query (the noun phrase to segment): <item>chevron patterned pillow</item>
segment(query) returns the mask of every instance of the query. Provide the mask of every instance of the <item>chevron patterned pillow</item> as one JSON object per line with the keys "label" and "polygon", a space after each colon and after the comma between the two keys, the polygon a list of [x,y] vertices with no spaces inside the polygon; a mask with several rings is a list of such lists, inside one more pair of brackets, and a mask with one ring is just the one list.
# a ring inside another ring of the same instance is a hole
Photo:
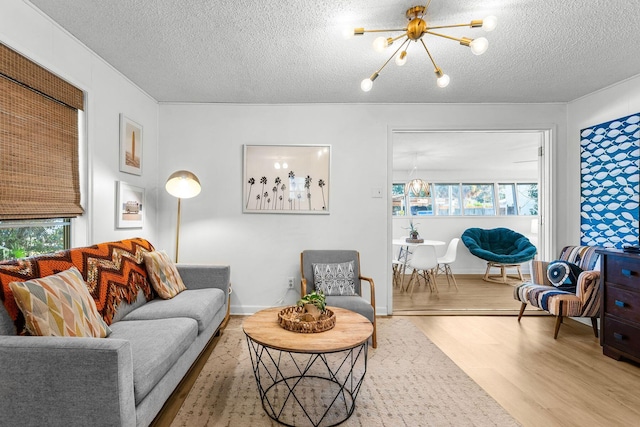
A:
{"label": "chevron patterned pillow", "polygon": [[356,295],[354,279],[355,274],[354,261],[340,263],[312,263],[313,268],[315,288],[321,291],[328,296],[342,295],[343,296],[351,296]]}
{"label": "chevron patterned pillow", "polygon": [[148,252],[143,255],[148,276],[154,289],[162,299],[171,299],[186,288],[179,274],[175,265],[164,251],[154,251]]}
{"label": "chevron patterned pillow", "polygon": [[30,280],[23,282],[13,282],[9,284],[17,304],[24,316],[27,330],[33,335],[44,336],[90,337],[103,338],[110,334],[110,329],[97,311],[96,305],[87,288],[82,276],[76,266],[70,269],[44,278]]}

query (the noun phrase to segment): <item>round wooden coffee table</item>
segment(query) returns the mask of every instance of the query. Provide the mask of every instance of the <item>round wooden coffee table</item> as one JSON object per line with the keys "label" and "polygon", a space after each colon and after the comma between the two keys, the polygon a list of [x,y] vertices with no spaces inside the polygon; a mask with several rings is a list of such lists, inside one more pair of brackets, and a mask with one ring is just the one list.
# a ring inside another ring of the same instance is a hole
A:
{"label": "round wooden coffee table", "polygon": [[243,326],[263,408],[272,419],[289,426],[311,425],[315,427],[338,425],[350,417],[355,409],[355,402],[366,372],[367,363],[368,341],[374,331],[370,321],[360,314],[336,307],[330,307],[336,316],[336,325],[330,330],[318,333],[299,333],[286,330],[278,324],[278,314],[285,306],[260,311],[244,320]]}

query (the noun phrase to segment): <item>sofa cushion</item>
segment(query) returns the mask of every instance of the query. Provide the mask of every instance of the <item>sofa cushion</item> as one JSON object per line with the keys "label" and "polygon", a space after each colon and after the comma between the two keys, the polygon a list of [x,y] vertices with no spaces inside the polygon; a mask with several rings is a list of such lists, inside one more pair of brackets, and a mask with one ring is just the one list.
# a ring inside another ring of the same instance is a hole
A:
{"label": "sofa cushion", "polygon": [[76,248],[49,254],[45,254],[23,259],[0,262],[0,298],[14,323],[17,333],[24,333],[24,317],[17,306],[8,284],[15,281],[24,281],[48,276],[75,267],[80,271],[99,312],[106,323],[110,325],[120,300],[131,303],[136,299],[139,290],[143,290],[145,297],[150,300],[153,295],[149,284],[142,254],[147,251],[153,250],[153,246],[145,239],[135,238],[120,241],[101,243],[93,246]]}
{"label": "sofa cushion", "polygon": [[27,330],[33,335],[44,336],[58,336],[104,338],[110,333],[109,328],[101,317],[81,275],[77,268],[73,268],[44,278],[30,280],[23,282],[10,282],[9,286],[25,318]]}
{"label": "sofa cushion", "polygon": [[172,318],[168,319],[125,321],[117,322],[111,325],[112,332],[108,339],[121,339],[128,340],[131,346],[133,365],[133,377],[135,404],[138,405],[165,375],[194,341],[197,335],[197,321],[187,318]]}
{"label": "sofa cushion", "polygon": [[225,303],[225,296],[222,290],[214,288],[203,289],[187,290],[182,292],[170,300],[163,300],[159,299],[153,300],[134,310],[122,319],[126,321],[135,320],[146,320],[161,319],[177,317],[185,317],[193,319],[198,323],[198,333],[202,332],[212,321],[215,315]]}
{"label": "sofa cushion", "polygon": [[170,299],[186,289],[175,265],[164,251],[153,251],[144,254],[144,258],[145,264],[149,278],[154,289],[161,298],[166,299]]}

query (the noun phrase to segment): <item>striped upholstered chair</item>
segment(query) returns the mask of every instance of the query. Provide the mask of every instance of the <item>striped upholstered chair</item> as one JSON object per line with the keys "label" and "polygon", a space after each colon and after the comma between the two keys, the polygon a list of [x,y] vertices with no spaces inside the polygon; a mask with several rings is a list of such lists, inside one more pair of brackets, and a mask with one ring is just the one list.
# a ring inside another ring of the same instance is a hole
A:
{"label": "striped upholstered chair", "polygon": [[597,319],[600,313],[601,297],[599,282],[600,272],[599,255],[596,251],[602,248],[583,246],[568,246],[563,248],[558,259],[577,265],[583,270],[577,278],[576,289],[575,293],[559,289],[550,282],[547,276],[547,269],[550,263],[536,260],[532,261],[531,282],[521,284],[514,289],[514,298],[522,303],[518,318],[520,322],[525,309],[528,304],[546,311],[556,317],[554,339],[556,339],[564,317],[587,317],[591,318],[594,334],[598,337]]}

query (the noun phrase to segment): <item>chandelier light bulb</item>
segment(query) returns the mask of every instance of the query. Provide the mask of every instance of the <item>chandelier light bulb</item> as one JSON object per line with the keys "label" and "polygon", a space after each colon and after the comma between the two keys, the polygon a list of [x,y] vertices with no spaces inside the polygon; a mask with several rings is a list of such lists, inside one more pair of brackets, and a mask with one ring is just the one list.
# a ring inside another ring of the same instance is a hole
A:
{"label": "chandelier light bulb", "polygon": [[474,39],[469,45],[473,54],[478,55],[480,55],[484,53],[488,48],[488,40],[483,37],[479,37],[481,38]]}
{"label": "chandelier light bulb", "polygon": [[406,49],[396,56],[395,61],[395,62],[398,66],[402,66],[406,64],[407,60],[407,54]]}
{"label": "chandelier light bulb", "polygon": [[383,52],[384,50],[388,45],[387,39],[385,37],[381,36],[374,39],[373,43],[373,47],[376,52]]}
{"label": "chandelier light bulb", "polygon": [[[347,40],[353,38],[355,33],[354,34],[354,29],[351,27],[347,27],[342,30],[342,35],[345,40]],[[484,28],[484,23],[483,26]]]}
{"label": "chandelier light bulb", "polygon": [[373,85],[373,81],[369,78],[365,78],[367,79],[363,79],[361,83],[361,87],[362,91],[366,92],[370,91]]}
{"label": "chandelier light bulb", "polygon": [[446,74],[444,74],[438,78],[436,82],[438,87],[443,88],[447,87],[448,86],[450,81],[450,77]]}
{"label": "chandelier light bulb", "polygon": [[497,24],[497,17],[495,16],[488,16],[483,19],[483,22],[482,27],[485,31],[489,32],[493,31],[496,28]]}

